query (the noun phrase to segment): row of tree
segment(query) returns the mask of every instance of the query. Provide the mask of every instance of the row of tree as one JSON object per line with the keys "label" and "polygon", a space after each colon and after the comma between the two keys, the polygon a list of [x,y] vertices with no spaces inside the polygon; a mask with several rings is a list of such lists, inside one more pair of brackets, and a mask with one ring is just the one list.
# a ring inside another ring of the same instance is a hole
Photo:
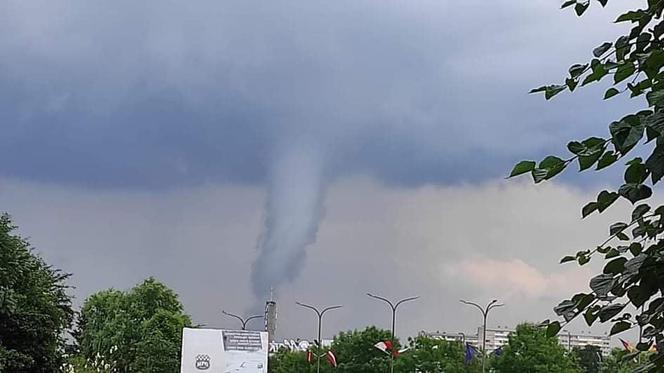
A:
{"label": "row of tree", "polygon": [[[503,373],[521,372],[544,373],[628,373],[638,366],[637,362],[630,359],[624,359],[628,351],[616,349],[609,356],[603,357],[598,347],[588,346],[568,351],[558,343],[557,338],[547,336],[545,330],[532,324],[524,324],[517,327],[516,332],[509,336],[508,345],[486,357],[490,372]],[[449,341],[423,336],[408,339],[407,350],[397,357],[395,363],[395,372],[410,373],[476,373],[482,371],[480,352],[470,348],[459,341]],[[326,365],[320,370],[326,373],[382,373],[388,371],[390,356],[375,347],[376,342],[390,339],[390,331],[378,329],[372,326],[360,331],[343,332],[335,337],[330,348],[336,357],[337,366]],[[316,372],[315,362],[307,360],[307,353],[302,351],[293,351],[284,348],[269,358],[269,373]],[[317,354],[325,351],[313,351]]]}
{"label": "row of tree", "polygon": [[104,372],[179,373],[182,328],[192,325],[175,293],[151,277],[127,292],[111,289],[99,292],[89,297],[78,313],[74,311],[66,282],[70,275],[50,266],[34,252],[27,241],[14,233],[15,229],[9,216],[5,214],[0,216],[0,372],[25,373],[48,373],[65,371],[81,373]]}
{"label": "row of tree", "polygon": [[[87,297],[79,313],[74,312],[66,283],[69,275],[48,265],[35,253],[26,240],[13,233],[15,228],[6,214],[0,217],[0,372],[30,373],[34,372],[107,373],[114,372],[179,373],[182,328],[193,325],[174,291],[150,277],[129,291],[104,290]],[[518,327],[503,350],[488,357],[488,364],[494,372],[555,372],[619,373],[631,371],[637,363],[622,358],[625,353],[619,351],[601,360],[599,350],[589,347],[569,353],[540,327],[525,324]],[[395,372],[481,372],[481,354],[460,343],[419,336],[408,340],[407,349],[396,358]],[[334,339],[331,348],[339,364],[335,367],[324,365],[323,372],[354,373],[387,372],[391,356],[375,347],[376,342],[389,340],[392,333],[372,326],[360,331],[340,332]],[[295,352],[283,349],[270,356],[269,373],[313,372],[316,368],[305,352]],[[397,339],[393,349],[398,351],[402,347]],[[326,350],[314,350],[314,355],[323,354]]]}

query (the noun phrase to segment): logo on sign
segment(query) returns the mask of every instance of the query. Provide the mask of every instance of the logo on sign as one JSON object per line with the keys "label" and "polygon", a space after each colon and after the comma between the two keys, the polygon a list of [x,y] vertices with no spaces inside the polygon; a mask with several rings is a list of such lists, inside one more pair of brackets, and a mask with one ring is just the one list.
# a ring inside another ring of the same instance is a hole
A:
{"label": "logo on sign", "polygon": [[200,354],[195,357],[195,367],[199,370],[206,370],[210,368],[210,357],[204,354]]}

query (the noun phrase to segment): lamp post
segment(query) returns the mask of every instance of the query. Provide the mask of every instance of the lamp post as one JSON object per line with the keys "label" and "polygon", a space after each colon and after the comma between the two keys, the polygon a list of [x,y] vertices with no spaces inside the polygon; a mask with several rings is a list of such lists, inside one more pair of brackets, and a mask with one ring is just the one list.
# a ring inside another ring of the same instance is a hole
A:
{"label": "lamp post", "polygon": [[[382,301],[387,303],[390,307],[392,311],[392,317],[391,338],[392,348],[395,348],[395,329],[396,313],[397,307],[401,304],[406,302],[415,300],[419,298],[419,296],[405,298],[398,301],[394,303],[387,299],[383,297],[371,294],[372,293],[367,293],[368,296]],[[394,354],[391,350],[390,369],[390,373],[393,373],[394,369]]]}
{"label": "lamp post", "polygon": [[242,328],[241,330],[246,330],[246,326],[249,321],[255,319],[265,317],[262,315],[257,315],[251,316],[247,318],[246,319],[234,314],[225,311],[225,310],[221,310],[224,315],[232,317],[237,319],[241,322]]}
{"label": "lamp post", "polygon": [[330,310],[337,309],[342,307],[341,305],[331,306],[325,308],[319,311],[316,307],[307,304],[296,302],[297,305],[310,309],[315,312],[318,318],[318,338],[319,350],[316,355],[317,359],[317,373],[321,372],[320,371],[320,360],[321,356],[320,351],[322,348],[322,341],[321,337],[322,329],[322,318],[325,313]]}
{"label": "lamp post", "polygon": [[473,302],[466,301],[461,299],[460,302],[467,305],[471,305],[477,308],[481,312],[483,317],[482,336],[482,372],[485,373],[486,351],[486,329],[487,317],[490,310],[497,307],[503,306],[503,304],[497,304],[498,301],[494,299],[485,307],[483,308],[479,305]]}

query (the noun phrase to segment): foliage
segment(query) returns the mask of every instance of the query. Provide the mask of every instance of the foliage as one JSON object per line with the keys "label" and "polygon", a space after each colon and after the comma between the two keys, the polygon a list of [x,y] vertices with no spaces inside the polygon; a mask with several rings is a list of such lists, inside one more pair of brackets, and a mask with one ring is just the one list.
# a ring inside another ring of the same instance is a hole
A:
{"label": "foliage", "polygon": [[64,282],[70,276],[46,264],[40,257],[33,253],[28,242],[13,233],[14,227],[9,216],[5,214],[0,216],[0,372],[59,372],[64,362],[64,332],[71,324],[73,316],[70,297],[66,293],[67,287]]}
{"label": "foliage", "polygon": [[79,327],[76,335],[81,354],[92,367],[106,369],[112,372],[179,372],[181,338],[182,328],[191,325],[190,317],[183,313],[183,308],[174,292],[153,278],[149,278],[128,292],[124,292],[112,289],[101,291],[89,297],[83,305],[79,320]]}
{"label": "foliage", "polygon": [[517,327],[515,332],[509,335],[508,343],[503,349],[503,353],[499,356],[494,358],[492,362],[492,368],[498,373],[526,372],[533,373],[576,373],[581,371],[570,356],[568,356],[565,350],[559,343],[556,337],[547,336],[544,330],[532,324],[522,324]]}
{"label": "foliage", "polygon": [[601,349],[596,346],[586,345],[582,347],[576,347],[572,350],[572,354],[578,364],[581,368],[582,372],[587,373],[598,373],[600,370],[602,359],[601,353]]}
{"label": "foliage", "polygon": [[[316,371],[316,365],[306,361],[306,353],[301,351],[291,351],[287,349],[282,349],[270,357],[269,356],[268,367],[269,373],[286,373],[297,372],[308,373]],[[321,362],[321,371],[326,373],[330,371],[326,362]]]}
{"label": "foliage", "polygon": [[620,349],[613,349],[609,356],[605,357],[602,362],[599,372],[602,373],[632,373],[638,366],[636,359],[623,359],[628,353],[627,351]]}
{"label": "foliage", "polygon": [[[370,326],[361,331],[356,330],[347,332],[342,332],[335,336],[331,349],[334,353],[337,359],[338,364],[337,373],[382,373],[388,371],[390,357],[373,346],[380,341],[390,340],[391,335],[391,331],[380,329]],[[399,348],[398,339],[395,344]]]}
{"label": "foliage", "polygon": [[461,342],[453,342],[422,336],[409,339],[409,350],[403,353],[399,358],[395,366],[395,372],[448,373],[481,372],[481,364],[479,358],[476,358],[466,366],[465,361],[465,348]]}
{"label": "foliage", "polygon": [[[631,215],[625,222],[618,222],[610,226],[608,239],[597,247],[579,251],[575,254],[563,258],[561,262],[576,262],[582,266],[594,257],[603,256],[606,263],[602,272],[590,281],[590,292],[577,294],[557,306],[554,311],[567,322],[582,314],[587,324],[612,322],[611,335],[639,326],[643,329],[643,342],[636,347],[645,352],[653,342],[658,344],[660,353],[651,355],[645,370],[664,370],[664,299],[661,295],[664,285],[664,241],[660,238],[664,232],[664,206],[657,207],[641,202],[652,196],[652,187],[664,177],[664,71],[664,52],[663,47],[664,23],[661,18],[664,7],[664,0],[648,0],[643,2],[643,8],[633,9],[617,17],[616,22],[631,24],[630,31],[614,41],[606,41],[592,51],[593,57],[589,62],[572,65],[565,83],[538,87],[531,92],[542,92],[547,100],[565,90],[574,91],[577,87],[608,80],[611,87],[604,93],[604,100],[623,94],[643,102],[644,110],[627,115],[609,124],[608,135],[570,142],[567,147],[571,155],[567,157],[548,156],[539,162],[523,161],[515,166],[510,176],[530,173],[536,183],[552,178],[575,162],[581,171],[591,169],[602,170],[619,161],[625,164],[624,183],[615,190],[605,190],[599,193],[596,199],[583,207],[581,213],[585,217],[595,212],[601,213],[621,198],[627,200],[635,206]],[[591,0],[570,0],[563,3],[562,8],[572,7],[580,17],[591,5]],[[549,334],[555,334],[561,329],[560,321],[549,324]],[[646,155],[645,160],[640,157],[626,158],[635,149]],[[606,5],[609,0],[596,0],[593,4]],[[653,144],[649,149],[644,143]]]}

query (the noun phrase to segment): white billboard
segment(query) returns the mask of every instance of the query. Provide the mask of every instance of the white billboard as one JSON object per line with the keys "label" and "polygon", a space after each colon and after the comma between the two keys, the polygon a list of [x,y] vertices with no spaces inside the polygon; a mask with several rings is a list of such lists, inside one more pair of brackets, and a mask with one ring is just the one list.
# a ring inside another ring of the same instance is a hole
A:
{"label": "white billboard", "polygon": [[268,336],[267,332],[184,328],[182,342],[181,373],[267,373],[268,345]]}

